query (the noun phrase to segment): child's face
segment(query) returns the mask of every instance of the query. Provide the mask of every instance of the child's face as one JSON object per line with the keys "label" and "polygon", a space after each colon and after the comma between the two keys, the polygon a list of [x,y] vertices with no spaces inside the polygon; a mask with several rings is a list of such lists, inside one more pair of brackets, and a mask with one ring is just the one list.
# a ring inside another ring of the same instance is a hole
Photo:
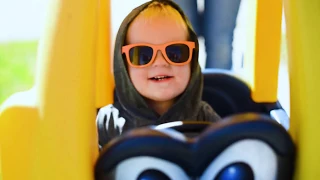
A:
{"label": "child's face", "polygon": [[[158,102],[172,101],[186,89],[190,78],[190,62],[180,66],[171,64],[166,61],[161,51],[158,51],[153,62],[149,65],[145,67],[133,67],[128,64],[129,75],[134,86],[141,95],[150,100]],[[168,17],[155,17],[151,20],[146,20],[142,18],[139,18],[133,21],[128,30],[127,35],[127,44],[146,43],[158,45],[168,43],[175,41],[187,41],[188,33],[185,25],[177,22],[178,21]]]}

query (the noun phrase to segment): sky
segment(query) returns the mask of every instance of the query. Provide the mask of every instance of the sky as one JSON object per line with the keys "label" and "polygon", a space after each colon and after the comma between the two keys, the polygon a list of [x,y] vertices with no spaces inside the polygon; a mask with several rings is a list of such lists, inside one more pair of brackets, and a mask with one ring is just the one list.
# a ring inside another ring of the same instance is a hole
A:
{"label": "sky", "polygon": [[[49,0],[0,0],[0,42],[16,40],[22,40],[39,39],[42,30],[44,25],[45,20],[45,16]],[[112,0],[111,4],[112,8],[112,21],[113,25],[112,30],[113,34],[115,34],[121,22],[124,18],[127,13],[134,7],[149,0]],[[122,5],[125,4],[125,6]]]}
{"label": "sky", "polygon": [[43,26],[46,4],[48,0],[0,0],[0,41],[20,40],[29,39],[38,39],[41,31],[41,27]]}

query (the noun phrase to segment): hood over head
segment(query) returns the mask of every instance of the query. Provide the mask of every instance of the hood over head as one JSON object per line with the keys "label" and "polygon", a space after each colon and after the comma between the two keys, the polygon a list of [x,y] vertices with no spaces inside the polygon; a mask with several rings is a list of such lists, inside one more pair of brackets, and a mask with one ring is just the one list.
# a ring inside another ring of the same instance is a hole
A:
{"label": "hood over head", "polygon": [[[197,120],[189,118],[195,118],[198,116],[201,106],[201,101],[203,86],[203,78],[198,61],[198,52],[199,46],[197,37],[191,26],[189,21],[179,6],[170,0],[152,0],[141,5],[132,10],[123,21],[118,31],[115,43],[114,54],[114,73],[116,92],[118,100],[123,109],[128,112],[130,116],[136,120],[142,125],[150,124],[150,121],[156,121],[157,124],[174,121],[189,120]],[[151,108],[135,88],[130,79],[127,69],[127,63],[125,57],[121,51],[122,46],[125,45],[127,31],[131,22],[150,4],[156,1],[167,4],[178,10],[187,25],[189,33],[189,40],[194,41],[196,46],[194,50],[191,65],[191,73],[190,80],[185,90],[169,110],[161,116]]]}

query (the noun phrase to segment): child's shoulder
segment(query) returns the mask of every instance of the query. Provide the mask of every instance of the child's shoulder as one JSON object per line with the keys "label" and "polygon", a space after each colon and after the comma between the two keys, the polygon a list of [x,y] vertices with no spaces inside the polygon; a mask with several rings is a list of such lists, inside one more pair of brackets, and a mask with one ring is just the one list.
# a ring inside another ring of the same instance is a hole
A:
{"label": "child's shoulder", "polygon": [[96,119],[96,121],[97,123],[103,121],[103,122],[111,120],[119,122],[120,124],[124,124],[125,123],[125,119],[120,116],[120,107],[116,104],[109,104],[99,109]]}
{"label": "child's shoulder", "polygon": [[118,110],[113,104],[109,104],[105,106],[100,108],[98,112],[98,117],[100,115],[107,114],[111,114],[113,110],[114,111],[118,111]]}
{"label": "child's shoulder", "polygon": [[113,104],[109,104],[102,107],[98,110],[98,116],[100,112],[101,115],[102,114],[109,114],[113,112],[117,112],[122,111],[121,106],[118,101],[114,102]]}
{"label": "child's shoulder", "polygon": [[120,106],[117,106],[117,104],[109,104],[99,109],[98,113],[96,117],[96,125],[98,129],[99,143],[101,146],[105,144],[111,139],[121,134],[123,130],[126,123],[126,120],[121,113],[122,112]]}
{"label": "child's shoulder", "polygon": [[98,127],[103,126],[103,127],[108,126],[111,122],[111,120],[113,125],[114,123],[114,126],[119,128],[122,130],[125,123],[126,123],[126,119],[122,117],[122,116],[117,105],[118,104],[110,104],[100,108],[96,117],[96,123]]}

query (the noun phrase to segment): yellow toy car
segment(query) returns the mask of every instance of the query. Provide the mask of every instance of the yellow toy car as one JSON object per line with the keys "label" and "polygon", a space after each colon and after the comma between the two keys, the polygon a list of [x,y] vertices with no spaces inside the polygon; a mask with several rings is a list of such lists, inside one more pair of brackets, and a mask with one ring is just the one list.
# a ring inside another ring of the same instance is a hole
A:
{"label": "yellow toy car", "polygon": [[[45,180],[67,179],[86,180],[110,177],[111,169],[117,167],[120,160],[109,158],[112,146],[117,148],[121,140],[114,140],[99,156],[96,124],[94,120],[98,109],[113,102],[113,91],[114,87],[111,69],[110,43],[110,2],[106,0],[54,0],[51,5],[45,33],[41,39],[38,54],[35,86],[29,91],[15,94],[7,99],[0,109],[0,170],[3,180],[23,179],[28,180]],[[179,152],[185,153],[186,158],[177,158],[172,161],[183,165],[174,172],[181,172],[179,178],[186,174],[191,177],[204,178],[224,178],[224,172],[217,168],[209,169],[207,174],[199,177],[199,171],[211,167],[209,162],[200,162],[213,157],[200,157],[193,153],[200,153],[206,147],[213,148],[212,156],[218,157],[219,151],[210,142],[216,141],[227,142],[229,136],[234,143],[235,138],[247,138],[243,136],[239,137],[235,133],[253,132],[249,138],[264,137],[269,140],[261,146],[270,146],[280,151],[280,157],[287,155],[275,168],[271,163],[276,178],[281,179],[293,176],[295,179],[312,180],[320,177],[318,166],[320,162],[320,144],[318,140],[320,123],[317,115],[320,85],[317,80],[320,76],[319,48],[318,41],[320,39],[319,4],[318,0],[287,0],[283,2],[276,0],[253,0],[254,7],[248,16],[251,26],[248,30],[248,44],[243,73],[229,76],[227,72],[206,72],[205,92],[216,93],[217,102],[224,105],[210,103],[222,116],[230,118],[227,124],[209,127],[201,137],[193,142],[202,144],[197,152],[181,148]],[[288,118],[277,100],[278,70],[279,65],[282,3],[284,3],[287,23],[289,52],[291,109],[290,124],[284,119]],[[144,137],[149,138],[153,132],[159,132],[151,138],[160,138],[159,142],[180,144],[174,137],[163,141],[164,132],[149,128]],[[260,179],[246,164],[239,163],[225,169],[228,173],[233,167],[252,176],[239,176],[235,177],[252,177]],[[156,175],[161,178],[167,178],[157,171],[147,171],[141,178]],[[138,130],[124,136],[124,139],[133,137],[141,143],[140,138],[134,135]],[[229,85],[240,92],[227,92]],[[249,112],[255,112],[253,116],[244,116]],[[270,127],[271,131],[264,131],[263,127]],[[278,167],[284,167],[283,172],[278,172]],[[198,160],[194,165],[189,158]],[[129,150],[119,154],[130,153],[134,152]],[[247,161],[250,156],[243,156]],[[281,116],[276,123],[279,112]],[[297,147],[296,155],[294,146]]]}

